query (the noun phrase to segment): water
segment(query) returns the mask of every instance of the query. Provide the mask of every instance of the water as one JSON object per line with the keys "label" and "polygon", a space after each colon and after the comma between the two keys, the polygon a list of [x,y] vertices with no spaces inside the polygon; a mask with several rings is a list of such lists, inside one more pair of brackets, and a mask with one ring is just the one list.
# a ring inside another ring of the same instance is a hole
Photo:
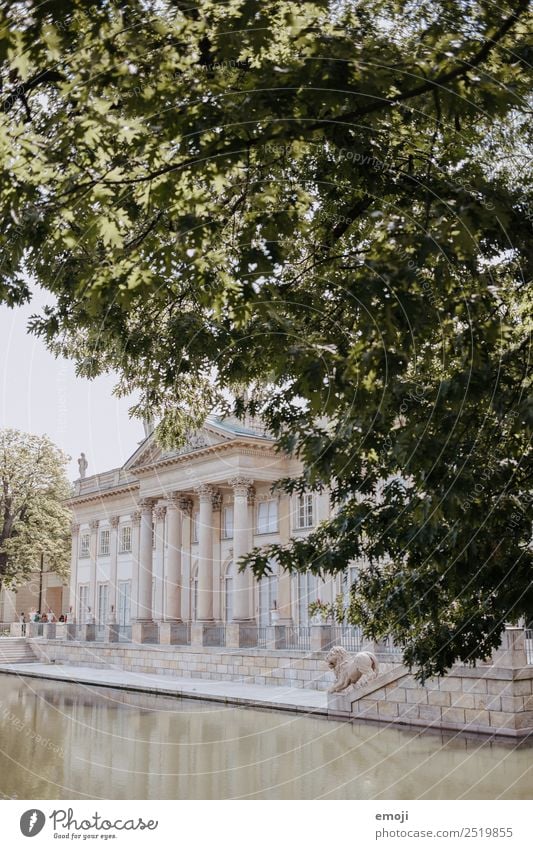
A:
{"label": "water", "polygon": [[6,797],[37,799],[109,798],[114,799],[218,799],[223,798],[282,799],[337,798],[435,799],[484,798],[528,799],[533,796],[533,760],[531,747],[491,743],[485,740],[401,730],[379,725],[343,723],[294,714],[248,709],[67,683],[0,675],[0,794]]}

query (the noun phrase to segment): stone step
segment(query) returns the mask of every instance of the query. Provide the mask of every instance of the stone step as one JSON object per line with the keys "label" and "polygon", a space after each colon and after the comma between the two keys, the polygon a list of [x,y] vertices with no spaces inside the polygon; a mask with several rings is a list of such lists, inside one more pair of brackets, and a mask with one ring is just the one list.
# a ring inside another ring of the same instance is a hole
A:
{"label": "stone step", "polygon": [[25,639],[11,639],[8,641],[0,643],[0,663],[36,662],[37,658],[31,647]]}

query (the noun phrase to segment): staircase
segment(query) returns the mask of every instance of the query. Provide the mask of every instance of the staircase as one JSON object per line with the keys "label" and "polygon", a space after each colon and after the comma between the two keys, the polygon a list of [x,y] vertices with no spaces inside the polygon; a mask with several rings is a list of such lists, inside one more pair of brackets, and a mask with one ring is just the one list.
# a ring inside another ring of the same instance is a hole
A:
{"label": "staircase", "polygon": [[25,638],[2,638],[0,641],[0,665],[15,663],[27,663],[36,662],[37,658],[28,642]]}

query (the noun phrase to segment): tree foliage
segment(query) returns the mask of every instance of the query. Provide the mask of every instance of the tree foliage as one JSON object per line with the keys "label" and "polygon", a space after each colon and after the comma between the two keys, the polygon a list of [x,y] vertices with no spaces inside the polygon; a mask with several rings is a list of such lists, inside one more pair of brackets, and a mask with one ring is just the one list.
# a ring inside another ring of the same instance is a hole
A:
{"label": "tree foliage", "polygon": [[68,458],[45,436],[38,436],[11,429],[1,429],[0,434],[0,586],[18,586],[37,567],[42,555],[51,570],[55,570],[63,577],[67,575],[70,558],[70,528],[71,514],[63,502],[70,495],[70,487],[66,477],[65,466]]}
{"label": "tree foliage", "polygon": [[373,637],[391,633],[424,675],[442,671],[456,658],[479,659],[498,643],[505,619],[533,615],[527,451],[531,421],[528,363],[531,184],[528,170],[530,58],[527,1],[515,0],[504,7],[461,0],[333,2],[236,1],[191,3],[162,2],[84,2],[2,3],[0,23],[0,66],[2,82],[0,229],[3,251],[0,295],[11,305],[28,299],[28,272],[56,298],[33,325],[54,351],[76,358],[80,374],[91,376],[110,369],[119,372],[118,392],[140,391],[136,412],[160,416],[159,439],[172,444],[239,386],[257,385],[257,393],[236,399],[235,411],[261,413],[280,446],[304,461],[302,480],[281,482],[286,491],[330,486],[337,515],[305,539],[256,554],[248,561],[259,575],[274,554],[286,568],[336,572],[363,555],[368,565],[357,579],[351,613]]}

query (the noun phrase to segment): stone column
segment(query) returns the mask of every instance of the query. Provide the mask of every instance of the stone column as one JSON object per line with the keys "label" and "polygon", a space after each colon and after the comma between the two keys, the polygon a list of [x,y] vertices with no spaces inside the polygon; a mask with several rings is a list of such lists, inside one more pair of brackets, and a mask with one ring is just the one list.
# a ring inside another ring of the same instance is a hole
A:
{"label": "stone column", "polygon": [[[278,609],[280,617],[278,621],[278,625],[288,625],[292,624],[291,592],[291,576],[289,572],[281,569],[278,579]],[[290,536],[290,510],[291,502],[290,497],[286,495],[281,495],[279,501],[279,531],[281,544],[285,544],[289,542]]]}
{"label": "stone column", "polygon": [[165,620],[177,622],[181,621],[181,591],[182,587],[181,562],[182,526],[183,514],[180,508],[180,499],[176,497],[167,499],[167,552],[165,576]]}
{"label": "stone column", "polygon": [[108,616],[108,624],[114,624],[117,622],[117,610],[118,588],[117,572],[118,556],[118,534],[119,516],[110,516],[110,593],[109,602],[110,608]]}
{"label": "stone column", "polygon": [[132,638],[134,642],[146,642],[154,639],[154,625],[152,617],[152,587],[153,565],[152,526],[152,500],[145,499],[140,502],[140,510],[141,514],[140,523],[138,569],[138,587],[136,617],[136,621],[132,626]]}
{"label": "stone column", "polygon": [[234,505],[233,558],[236,569],[233,592],[233,621],[249,621],[253,619],[249,601],[250,591],[249,571],[242,572],[238,570],[238,560],[249,551],[250,526],[248,501],[253,482],[247,478],[237,477],[229,481],[234,491]]}
{"label": "stone column", "polygon": [[153,618],[157,621],[162,621],[164,617],[164,598],[165,594],[164,579],[164,542],[165,518],[167,511],[166,505],[158,504],[155,509],[154,513],[155,519],[155,564],[154,568],[155,584],[155,608],[153,612]]}
{"label": "stone column", "polygon": [[137,619],[138,599],[139,575],[139,559],[140,537],[141,511],[137,510],[131,514],[132,534],[131,548],[132,564],[131,608],[131,618],[132,622]]}
{"label": "stone column", "polygon": [[250,479],[243,477],[234,477],[229,482],[234,491],[233,559],[235,566],[235,575],[233,579],[233,622],[226,625],[226,646],[234,648],[257,646],[257,626],[253,617],[251,584],[249,569],[242,573],[238,568],[238,560],[250,550],[250,500],[253,495],[253,485]]}
{"label": "stone column", "polygon": [[167,500],[167,551],[165,577],[165,621],[159,625],[160,644],[178,644],[182,645],[188,643],[188,625],[182,621],[182,612],[183,598],[186,594],[186,586],[184,582],[182,571],[182,531],[186,512],[190,504],[189,500],[181,498],[176,494]]}
{"label": "stone column", "polygon": [[69,603],[68,622],[74,622],[77,620],[77,590],[78,568],[79,532],[80,525],[76,522],[72,522],[71,527],[71,563],[69,589]]}
{"label": "stone column", "polygon": [[214,492],[213,488],[207,485],[201,485],[198,490],[200,504],[199,525],[198,591],[198,622],[213,622],[213,538],[212,530],[213,522],[213,498]]}
{"label": "stone column", "polygon": [[213,505],[213,616],[216,622],[221,622],[223,618],[222,613],[221,588],[220,576],[221,568],[221,517],[222,497],[220,493],[216,493],[213,497],[212,501]]}
{"label": "stone column", "polygon": [[191,527],[192,507],[193,503],[190,498],[184,497],[179,499],[179,507],[183,518],[182,525],[181,554],[181,617],[184,622],[190,622],[192,616],[191,612],[190,587],[191,563]]}
{"label": "stone column", "polygon": [[89,597],[90,615],[88,624],[92,624],[96,622],[97,606],[97,542],[99,519],[94,519],[89,523],[90,531],[89,556],[90,558],[90,582]]}

